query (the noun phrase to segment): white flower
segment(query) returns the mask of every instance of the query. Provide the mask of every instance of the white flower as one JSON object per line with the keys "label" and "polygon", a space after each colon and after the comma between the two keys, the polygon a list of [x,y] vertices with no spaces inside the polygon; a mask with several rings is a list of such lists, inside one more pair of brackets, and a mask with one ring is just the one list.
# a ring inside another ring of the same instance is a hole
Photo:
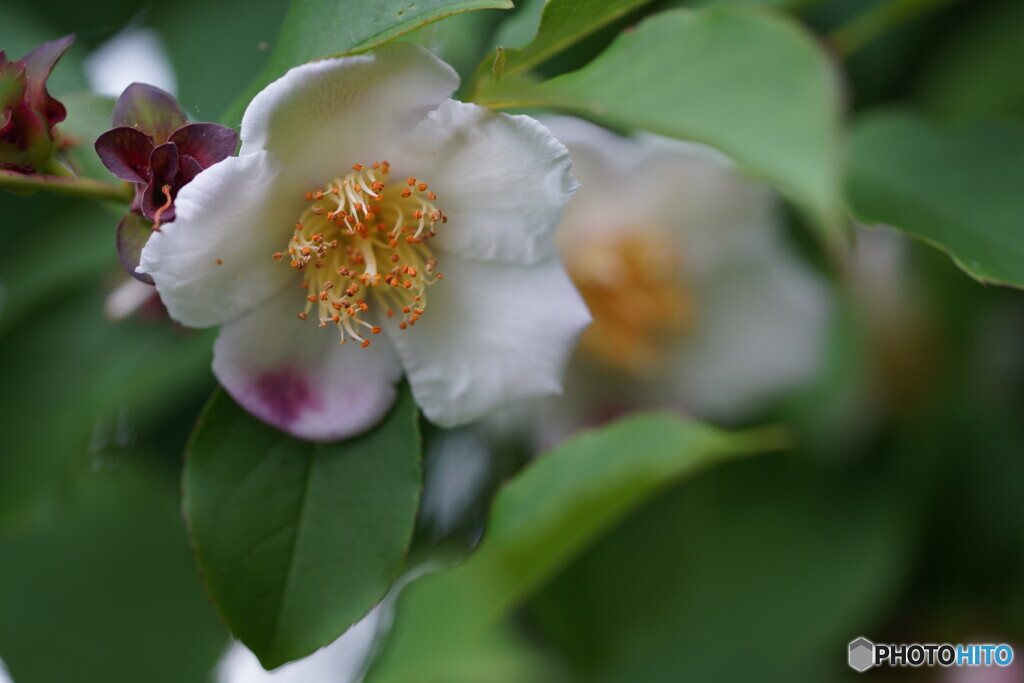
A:
{"label": "white flower", "polygon": [[544,127],[530,117],[505,115],[448,99],[459,81],[452,69],[418,46],[398,43],[366,55],[325,60],[296,67],[253,99],[242,121],[240,154],[204,171],[177,195],[175,221],[149,239],[138,270],[151,274],[172,318],[192,327],[223,325],[214,349],[213,371],[232,396],[251,413],[297,436],[317,440],[339,439],[367,429],[390,408],[403,370],[426,417],[445,427],[471,421],[509,400],[558,392],[565,361],[590,316],[562,267],[552,235],[574,186],[567,150]]}
{"label": "white flower", "polygon": [[821,363],[829,297],[823,283],[804,266],[783,240],[776,201],[767,187],[742,176],[729,160],[707,147],[651,136],[627,139],[575,118],[558,118],[545,122],[569,150],[581,188],[566,210],[558,236],[566,266],[591,309],[595,322],[580,341],[580,361],[571,369],[561,410],[577,410],[574,424],[602,419],[627,409],[673,405],[705,418],[733,420],[773,395],[808,378]]}

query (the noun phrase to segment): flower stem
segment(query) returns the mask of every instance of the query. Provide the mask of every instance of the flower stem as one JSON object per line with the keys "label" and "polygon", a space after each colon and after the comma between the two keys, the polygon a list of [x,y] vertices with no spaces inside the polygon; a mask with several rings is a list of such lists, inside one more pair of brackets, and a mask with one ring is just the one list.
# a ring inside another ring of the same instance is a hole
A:
{"label": "flower stem", "polygon": [[889,31],[943,5],[949,4],[952,0],[883,0],[834,30],[828,37],[828,41],[840,56],[848,58]]}
{"label": "flower stem", "polygon": [[59,175],[26,174],[8,170],[0,169],[0,190],[9,190],[17,192],[31,192],[41,189],[65,195],[130,203],[134,193],[130,183],[114,184],[87,178]]}

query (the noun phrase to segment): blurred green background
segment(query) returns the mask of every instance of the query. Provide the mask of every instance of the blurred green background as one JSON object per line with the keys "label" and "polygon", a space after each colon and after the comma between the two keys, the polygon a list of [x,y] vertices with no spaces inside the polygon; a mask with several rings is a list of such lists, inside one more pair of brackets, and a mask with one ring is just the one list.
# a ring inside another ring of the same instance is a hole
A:
{"label": "blurred green background", "polygon": [[[795,449],[718,466],[656,498],[585,552],[522,607],[509,625],[517,654],[533,662],[519,680],[638,681],[829,681],[857,677],[846,665],[846,643],[861,634],[877,642],[1007,642],[1024,649],[1024,302],[1020,291],[985,287],[966,277],[945,255],[903,237],[900,292],[857,296],[836,279],[805,225],[794,217],[789,232],[806,257],[836,288],[837,313],[827,366],[816,380],[747,422],[791,422],[799,435]],[[124,279],[112,245],[119,210],[40,194],[26,198],[0,193],[0,436],[0,656],[17,683],[209,680],[229,638],[203,593],[178,508],[181,455],[190,427],[214,384],[209,368],[212,335],[172,326],[158,311],[110,323],[103,315],[104,300]],[[85,140],[103,130],[110,105],[87,96],[81,60],[129,24],[159,31],[174,65],[182,103],[196,120],[219,120],[264,63],[284,13],[284,3],[185,0],[161,5],[121,0],[93,4],[56,0],[44,4],[0,2],[0,46],[14,59],[38,43],[74,31],[78,40],[50,79],[51,91],[69,105],[68,132]],[[944,2],[865,43],[843,65],[849,121],[880,105],[911,106],[941,120],[1024,117],[1024,4],[1014,0]],[[443,21],[417,36],[468,75],[501,34],[508,42],[530,7],[511,13],[480,11]],[[776,1],[821,36],[885,0]],[[547,76],[575,68],[597,54],[620,29],[674,2],[652,4],[544,65]],[[871,671],[875,679],[952,680],[936,668]],[[878,317],[879,296],[903,302],[896,320]],[[495,478],[511,475],[523,459],[509,456],[495,470]],[[503,658],[474,680],[518,680],[501,676]],[[873,237],[862,232],[861,254]]]}

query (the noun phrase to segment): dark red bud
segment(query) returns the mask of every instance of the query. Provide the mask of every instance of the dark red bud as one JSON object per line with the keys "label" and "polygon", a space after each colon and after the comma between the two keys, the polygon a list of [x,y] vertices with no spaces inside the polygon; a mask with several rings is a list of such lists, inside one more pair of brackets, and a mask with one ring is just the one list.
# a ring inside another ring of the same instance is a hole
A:
{"label": "dark red bud", "polygon": [[46,88],[46,82],[57,61],[73,42],[74,36],[70,35],[63,38],[45,43],[32,50],[22,60],[11,62],[0,50],[0,167],[28,172],[42,166],[50,159],[57,147],[55,125],[66,118],[66,110],[60,102],[50,96]]}

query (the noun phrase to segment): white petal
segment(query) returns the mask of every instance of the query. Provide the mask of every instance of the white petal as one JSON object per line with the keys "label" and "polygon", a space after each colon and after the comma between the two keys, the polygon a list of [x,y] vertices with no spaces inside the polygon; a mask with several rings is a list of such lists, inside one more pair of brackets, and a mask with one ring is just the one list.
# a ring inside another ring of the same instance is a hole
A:
{"label": "white petal", "polygon": [[701,416],[720,419],[734,419],[771,397],[804,381],[821,366],[830,301],[823,283],[783,247],[772,247],[753,259],[738,259],[728,268],[719,269],[712,280],[700,283],[696,326],[680,350],[680,364],[677,370],[676,383],[688,408]]}
{"label": "white petal", "polygon": [[230,157],[204,171],[181,190],[175,202],[176,220],[152,235],[142,252],[139,271],[151,274],[162,299],[172,318],[188,326],[205,327],[231,320],[265,300],[295,274],[293,270],[271,258],[273,254],[286,248],[304,201],[298,193],[283,191],[277,182],[279,167],[265,152],[241,157]]}
{"label": "white petal", "polygon": [[573,160],[573,173],[583,184],[567,207],[558,236],[559,247],[568,249],[578,240],[636,231],[676,235],[681,246],[681,255],[689,273],[706,273],[742,254],[755,254],[778,239],[777,205],[768,186],[744,176],[730,159],[707,146],[646,134],[634,139],[623,137],[588,122],[570,117],[555,117],[544,122],[567,147]]}
{"label": "white petal", "polygon": [[531,263],[546,258],[554,248],[552,238],[566,204],[578,185],[572,177],[568,151],[542,124],[530,117],[494,113],[478,105],[447,100],[417,127],[394,156],[394,166],[400,171],[427,182],[438,197],[435,204],[450,220],[437,228],[436,246],[472,258],[518,263]]}
{"label": "white petal", "polygon": [[360,433],[373,426],[386,414],[396,398],[395,384],[401,376],[399,361],[386,337],[375,336],[367,349],[352,341],[340,346],[338,332],[333,325],[321,329],[313,319],[302,321],[296,317],[306,303],[296,279],[294,287],[288,286],[268,301],[239,318],[223,326],[214,347],[213,371],[224,387],[238,403],[255,416],[299,438],[318,441],[336,440]]}
{"label": "white petal", "polygon": [[385,326],[401,358],[416,401],[429,419],[445,428],[472,421],[513,400],[560,392],[563,370],[577,338],[590,321],[589,313],[565,272],[556,253],[533,265],[499,264],[463,258],[447,252],[438,254],[438,269],[445,277],[428,290],[426,311],[415,326],[403,331],[391,325]]}
{"label": "white petal", "polygon": [[328,59],[298,66],[268,86],[252,100],[244,115],[241,128],[242,155],[264,148],[272,152],[296,173],[302,173],[310,190],[349,170],[352,164],[388,160],[394,143],[455,91],[459,80],[453,69],[421,47],[408,43],[391,43],[365,55]]}

